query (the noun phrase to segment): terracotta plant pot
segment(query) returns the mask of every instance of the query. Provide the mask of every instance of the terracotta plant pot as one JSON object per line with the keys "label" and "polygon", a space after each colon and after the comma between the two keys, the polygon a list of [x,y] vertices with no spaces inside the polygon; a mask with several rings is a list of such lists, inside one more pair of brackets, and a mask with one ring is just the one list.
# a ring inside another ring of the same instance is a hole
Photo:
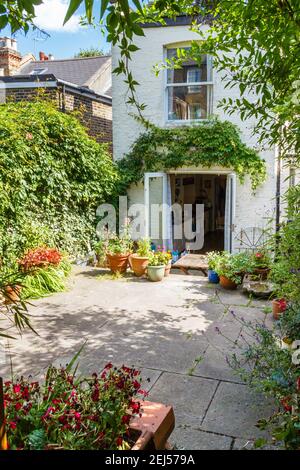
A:
{"label": "terracotta plant pot", "polygon": [[167,448],[168,444],[167,440],[173,431],[175,424],[175,419],[173,409],[172,407],[164,404],[147,401],[141,402],[141,416],[137,416],[133,417],[130,423],[130,431],[140,431],[140,436],[131,450],[163,450]]}
{"label": "terracotta plant pot", "polygon": [[273,317],[275,320],[279,320],[280,316],[283,314],[287,307],[286,301],[283,299],[274,299],[272,302],[272,309]]}
{"label": "terracotta plant pot", "polygon": [[233,290],[237,289],[237,284],[228,278],[224,276],[220,276],[220,285],[224,288],[228,290]]}
{"label": "terracotta plant pot", "polygon": [[111,255],[113,254],[107,254],[107,258],[108,266],[113,274],[118,272],[121,273],[125,273],[127,269],[128,265],[128,262],[129,254],[117,254]]}
{"label": "terracotta plant pot", "polygon": [[270,270],[270,268],[267,267],[263,268],[255,268],[253,273],[260,277],[261,280],[266,280],[268,277]]}
{"label": "terracotta plant pot", "polygon": [[6,304],[14,303],[19,301],[20,299],[21,286],[17,285],[13,285],[15,286],[6,286],[5,289],[6,294],[5,303]]}
{"label": "terracotta plant pot", "polygon": [[129,262],[130,266],[134,273],[137,277],[140,277],[146,273],[146,270],[149,262],[149,258],[147,257],[143,257],[136,255],[138,254],[134,254],[129,257]]}
{"label": "terracotta plant pot", "polygon": [[171,262],[169,263],[165,266],[165,272],[164,276],[166,277],[169,276],[171,269],[172,265]]}
{"label": "terracotta plant pot", "polygon": [[155,282],[161,281],[164,278],[165,274],[165,265],[162,265],[158,266],[148,266],[147,269],[147,274],[150,281]]}

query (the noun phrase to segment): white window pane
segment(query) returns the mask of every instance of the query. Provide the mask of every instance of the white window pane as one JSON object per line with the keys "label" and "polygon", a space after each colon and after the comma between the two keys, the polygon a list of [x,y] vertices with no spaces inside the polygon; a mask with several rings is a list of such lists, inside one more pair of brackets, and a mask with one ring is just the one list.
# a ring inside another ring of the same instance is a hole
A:
{"label": "white window pane", "polygon": [[211,113],[212,91],[210,85],[194,85],[192,86],[180,86],[168,87],[168,120],[196,120],[208,118]]}
{"label": "white window pane", "polygon": [[[208,76],[208,66],[211,68],[211,62],[207,55],[202,55],[202,61],[200,65],[194,61],[189,59],[183,62],[181,68],[171,69],[167,71],[167,83],[186,83],[194,81],[195,82],[203,82],[211,80],[211,70]],[[167,49],[167,58],[170,60],[177,56],[177,49]]]}

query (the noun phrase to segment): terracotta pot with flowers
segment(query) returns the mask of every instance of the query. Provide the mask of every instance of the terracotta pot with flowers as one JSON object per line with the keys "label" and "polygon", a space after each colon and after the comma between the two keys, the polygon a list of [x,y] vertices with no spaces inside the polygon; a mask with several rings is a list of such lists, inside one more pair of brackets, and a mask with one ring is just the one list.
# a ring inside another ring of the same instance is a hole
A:
{"label": "terracotta pot with flowers", "polygon": [[132,254],[129,259],[130,266],[137,277],[143,276],[146,272],[149,260],[149,256],[151,255],[151,241],[147,238],[142,239],[138,240],[137,245],[137,249],[136,253]]}
{"label": "terracotta pot with flowers", "polygon": [[272,304],[272,309],[273,317],[275,320],[279,320],[280,316],[286,311],[288,305],[286,300],[285,298],[282,298],[278,299],[273,299]]}
{"label": "terracotta pot with flowers", "polygon": [[107,263],[112,273],[125,273],[127,269],[128,265],[128,260],[132,250],[133,243],[127,231],[119,236],[116,235],[111,237],[108,242],[107,253]]}
{"label": "terracotta pot with flowers", "polygon": [[261,280],[266,280],[268,277],[270,270],[270,266],[271,262],[270,257],[266,251],[261,250],[253,254],[253,273],[259,276]]}

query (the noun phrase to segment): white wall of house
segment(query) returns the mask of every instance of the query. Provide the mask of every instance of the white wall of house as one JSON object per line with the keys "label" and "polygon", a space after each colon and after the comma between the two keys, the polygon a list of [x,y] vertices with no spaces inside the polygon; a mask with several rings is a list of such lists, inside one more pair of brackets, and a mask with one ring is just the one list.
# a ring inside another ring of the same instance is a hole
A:
{"label": "white wall of house", "polygon": [[[141,49],[133,54],[133,59],[130,64],[134,77],[140,84],[137,88],[137,94],[139,101],[146,104],[145,116],[156,125],[162,127],[179,125],[176,123],[166,121],[167,117],[165,99],[166,101],[166,72],[162,71],[157,77],[152,68],[163,61],[165,47],[174,44],[178,48],[184,43],[198,38],[197,34],[189,30],[189,26],[169,26],[167,27],[153,27],[144,29],[145,37],[136,37],[135,42]],[[267,168],[267,180],[253,195],[249,179],[243,184],[237,183],[236,210],[235,224],[237,233],[242,229],[249,227],[265,227],[268,219],[275,215],[276,171],[275,149],[265,149],[260,151],[260,156],[266,160]],[[136,110],[126,104],[126,86],[122,76],[113,76],[113,135],[114,159],[120,159],[125,154],[129,152],[131,146],[143,130],[142,126],[129,115]],[[229,116],[225,114],[223,110],[217,107],[219,101],[225,97],[238,97],[239,93],[237,89],[225,89],[222,76],[213,70],[213,114],[223,120],[227,119],[237,125],[241,131],[242,139],[248,146],[257,147],[257,136],[251,135],[254,124],[253,119],[243,123],[238,114]],[[134,203],[143,201],[143,185],[140,184],[131,188],[129,192],[130,202]],[[114,47],[112,53],[113,68],[117,66],[119,57],[119,48]]]}

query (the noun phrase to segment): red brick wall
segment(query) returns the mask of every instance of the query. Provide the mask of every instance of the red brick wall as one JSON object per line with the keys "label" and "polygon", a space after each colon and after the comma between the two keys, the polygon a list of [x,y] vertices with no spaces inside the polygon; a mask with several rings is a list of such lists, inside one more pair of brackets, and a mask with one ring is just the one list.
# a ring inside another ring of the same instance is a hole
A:
{"label": "red brick wall", "polygon": [[67,91],[64,94],[62,88],[47,88],[43,89],[35,88],[19,88],[15,89],[6,89],[6,100],[13,100],[18,101],[29,100],[33,100],[37,95],[46,97],[57,102],[58,109],[67,111],[79,111],[78,115],[79,119],[86,128],[89,134],[99,142],[104,142],[109,144],[110,151],[112,151],[112,106],[98,101],[97,101],[92,98]]}

